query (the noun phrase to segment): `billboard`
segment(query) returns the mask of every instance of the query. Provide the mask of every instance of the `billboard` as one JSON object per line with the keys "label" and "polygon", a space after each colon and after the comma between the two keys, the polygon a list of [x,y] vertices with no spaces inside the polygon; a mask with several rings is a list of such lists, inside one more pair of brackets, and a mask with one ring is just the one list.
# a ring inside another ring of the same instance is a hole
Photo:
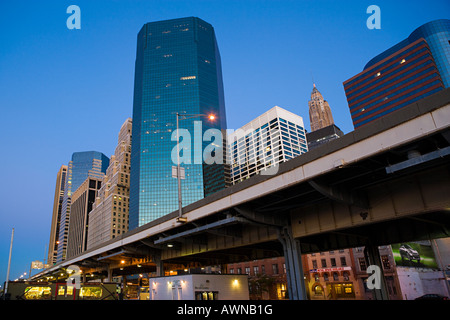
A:
{"label": "billboard", "polygon": [[407,242],[395,244],[391,245],[395,262],[397,266],[408,267],[425,268],[438,269],[438,267],[435,256],[433,250],[429,241],[419,241],[417,242]]}
{"label": "billboard", "polygon": [[44,264],[40,261],[32,261],[31,266],[32,269],[42,269],[44,268]]}

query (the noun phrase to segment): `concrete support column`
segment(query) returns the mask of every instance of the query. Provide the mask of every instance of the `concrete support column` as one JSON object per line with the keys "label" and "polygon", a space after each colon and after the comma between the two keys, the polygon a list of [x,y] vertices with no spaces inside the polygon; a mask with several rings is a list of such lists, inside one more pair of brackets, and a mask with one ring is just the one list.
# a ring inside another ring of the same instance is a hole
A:
{"label": "concrete support column", "polygon": [[[379,279],[380,289],[373,289],[373,295],[375,300],[389,300],[389,296],[385,279],[382,262],[379,254],[379,250],[377,245],[366,245],[364,251],[365,258],[369,267],[374,265],[378,267],[379,273]],[[369,274],[369,281],[371,276]]]}
{"label": "concrete support column", "polygon": [[299,241],[293,238],[292,233],[291,227],[287,226],[280,229],[278,233],[278,237],[283,247],[286,267],[287,283],[288,291],[290,300],[307,300],[306,288],[304,279],[304,275],[301,256],[300,243]]}
{"label": "concrete support column", "polygon": [[113,269],[109,266],[107,268],[107,273],[106,282],[112,282],[113,278],[112,273],[113,273]]}
{"label": "concrete support column", "polygon": [[162,260],[160,255],[154,255],[153,258],[155,262],[156,266],[156,275],[159,277],[161,277],[165,275],[164,270],[164,264]]}

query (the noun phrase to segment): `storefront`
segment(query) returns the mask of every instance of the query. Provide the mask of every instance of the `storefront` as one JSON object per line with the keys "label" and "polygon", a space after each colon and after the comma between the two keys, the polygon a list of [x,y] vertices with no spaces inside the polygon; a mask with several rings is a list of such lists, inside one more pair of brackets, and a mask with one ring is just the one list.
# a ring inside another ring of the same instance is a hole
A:
{"label": "storefront", "polygon": [[188,274],[186,275],[180,275],[164,277],[149,278],[149,300],[249,300],[248,275],[236,275],[232,274],[228,275],[214,274]]}
{"label": "storefront", "polygon": [[69,286],[65,283],[35,282],[20,281],[8,282],[8,297],[12,300],[106,300],[112,300],[116,299],[115,292],[116,284],[110,283],[82,283],[79,289],[77,289],[73,286]]}
{"label": "storefront", "polygon": [[353,279],[351,275],[351,267],[337,267],[333,268],[328,268],[310,269],[310,276],[309,295],[312,300],[325,300],[348,299],[355,299],[356,297]]}

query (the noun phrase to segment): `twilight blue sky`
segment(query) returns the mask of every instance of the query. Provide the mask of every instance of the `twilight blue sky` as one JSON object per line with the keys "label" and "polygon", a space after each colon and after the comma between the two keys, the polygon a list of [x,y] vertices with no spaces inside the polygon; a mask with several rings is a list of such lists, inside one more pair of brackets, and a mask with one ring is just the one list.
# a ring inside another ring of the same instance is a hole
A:
{"label": "twilight blue sky", "polygon": [[[336,124],[347,134],[353,129],[342,83],[359,72],[372,57],[407,37],[415,28],[433,19],[449,18],[450,4],[447,0],[409,1],[360,0],[356,1],[220,0],[162,1],[150,0],[122,1],[80,0],[30,1],[17,0],[0,2],[0,99],[2,144],[0,157],[2,173],[0,216],[0,283],[5,282],[11,232],[14,226],[15,234],[10,278],[14,279],[24,272],[28,273],[31,261],[45,259],[49,236],[56,174],[61,164],[67,164],[73,152],[95,150],[110,156],[116,145],[118,130],[125,119],[132,116],[136,36],[142,25],[148,22],[190,16],[200,17],[214,26],[222,59],[228,127],[235,130],[275,105],[301,115],[309,131],[308,102],[312,88],[311,73],[319,90],[330,104]],[[76,3],[81,9],[81,30],[68,30],[66,7]],[[373,3],[381,8],[381,30],[368,30],[366,8]]]}

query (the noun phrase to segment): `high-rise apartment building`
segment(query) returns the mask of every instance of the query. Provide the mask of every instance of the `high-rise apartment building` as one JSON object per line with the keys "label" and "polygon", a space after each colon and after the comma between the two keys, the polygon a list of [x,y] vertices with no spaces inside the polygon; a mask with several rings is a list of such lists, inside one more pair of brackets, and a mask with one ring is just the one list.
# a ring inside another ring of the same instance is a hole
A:
{"label": "high-rise apartment building", "polygon": [[121,127],[118,137],[118,144],[113,155],[110,157],[110,163],[100,189],[98,191],[97,197],[92,209],[89,214],[89,224],[87,249],[89,249],[124,233],[128,231],[129,207],[130,166],[131,143],[132,121],[129,117]]}
{"label": "high-rise apartment building", "polygon": [[230,165],[231,175],[231,184],[235,184],[256,174],[275,174],[279,163],[284,162],[308,151],[303,121],[302,117],[277,106],[275,106],[239,129],[228,135],[227,161]]}
{"label": "high-rise apartment building", "polygon": [[[181,115],[199,115],[194,118],[180,117],[179,127],[191,135],[192,150],[197,150],[195,142],[202,152],[211,141],[202,141],[203,133],[207,130],[213,128],[225,131],[226,121],[220,56],[214,29],[210,24],[196,17],[183,18],[149,23],[144,25],[138,34],[135,68],[135,76],[131,162],[130,209],[130,230],[176,210],[178,206],[178,194],[177,179],[172,178],[172,167],[177,165],[172,158],[173,152],[176,156],[176,131],[177,113]],[[197,161],[193,154],[190,163],[181,163],[185,171],[186,179],[182,180],[182,195],[183,205],[187,205],[225,187],[224,168],[222,164],[209,167],[202,161]],[[209,121],[204,115],[215,114],[215,121]],[[198,142],[194,137],[201,137]],[[197,136],[195,131],[201,131]]]}
{"label": "high-rise apartment building", "polygon": [[62,206],[63,201],[65,184],[67,172],[67,165],[62,165],[59,170],[57,174],[53,206],[53,211],[51,223],[50,237],[48,251],[47,264],[51,266],[56,263],[58,245],[59,231],[60,222]]}
{"label": "high-rise apartment building", "polygon": [[343,83],[354,127],[357,128],[385,115],[450,86],[450,20],[442,19],[424,24],[411,33],[409,37],[378,55],[367,63],[363,71]]}
{"label": "high-rise apartment building", "polygon": [[100,189],[102,183],[102,179],[88,177],[77,189],[73,194],[71,200],[70,218],[69,225],[67,247],[66,257],[70,258],[84,252],[87,248],[87,242],[89,222],[89,213],[92,209],[93,204],[95,201],[98,189]]}
{"label": "high-rise apartment building", "polygon": [[57,257],[57,262],[60,262],[66,259],[66,253],[70,219],[71,204],[72,194],[88,177],[102,179],[109,164],[109,159],[103,153],[95,151],[88,151],[84,152],[76,152],[72,154],[72,158],[68,165],[63,197],[60,222],[59,227]]}

